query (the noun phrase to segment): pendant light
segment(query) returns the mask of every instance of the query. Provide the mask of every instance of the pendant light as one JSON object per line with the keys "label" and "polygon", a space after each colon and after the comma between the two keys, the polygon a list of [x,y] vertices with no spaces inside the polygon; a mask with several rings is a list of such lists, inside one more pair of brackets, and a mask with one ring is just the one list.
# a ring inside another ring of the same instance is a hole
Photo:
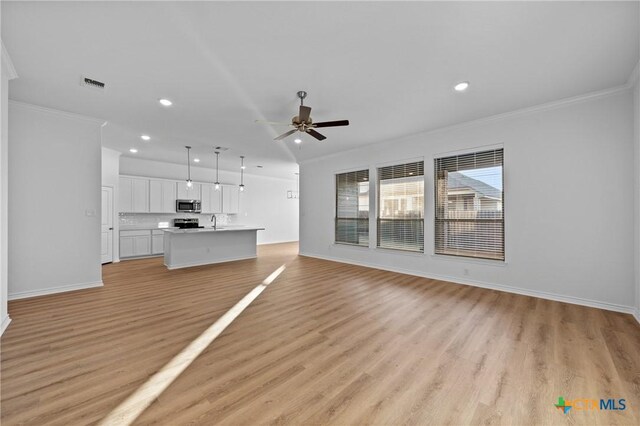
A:
{"label": "pendant light", "polygon": [[215,190],[219,191],[220,190],[219,175],[219,156],[220,152],[216,150],[215,152],[214,150],[216,157],[216,180],[214,184],[215,186]]}
{"label": "pendant light", "polygon": [[188,159],[187,163],[188,167],[188,174],[187,185],[186,185],[188,189],[192,188],[193,184],[192,179],[191,181],[190,166],[190,152],[191,146],[185,146],[185,147],[187,150],[187,155]]}
{"label": "pendant light", "polygon": [[244,156],[240,156],[241,160],[241,182],[239,186],[239,190],[242,192],[243,190],[244,192],[245,186],[243,183],[243,175],[245,167],[244,164]]}

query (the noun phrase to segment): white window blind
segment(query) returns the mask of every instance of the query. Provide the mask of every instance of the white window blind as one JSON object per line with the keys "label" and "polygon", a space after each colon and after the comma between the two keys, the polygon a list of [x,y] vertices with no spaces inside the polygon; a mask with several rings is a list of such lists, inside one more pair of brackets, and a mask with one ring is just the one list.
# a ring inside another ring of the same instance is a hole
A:
{"label": "white window blind", "polygon": [[480,152],[435,159],[435,253],[447,255],[504,260],[504,208],[503,185],[503,148]]}
{"label": "white window blind", "polygon": [[377,246],[382,248],[422,252],[424,251],[424,161],[378,168],[378,195],[379,205],[377,223]]}
{"label": "white window blind", "polygon": [[335,231],[335,242],[339,243],[365,246],[369,246],[369,170],[361,170],[336,175],[336,208]]}

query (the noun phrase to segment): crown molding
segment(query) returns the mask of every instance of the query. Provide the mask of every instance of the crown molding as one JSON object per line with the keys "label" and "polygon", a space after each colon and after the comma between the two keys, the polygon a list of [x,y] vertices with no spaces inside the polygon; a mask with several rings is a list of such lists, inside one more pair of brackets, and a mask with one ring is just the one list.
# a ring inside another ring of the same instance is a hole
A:
{"label": "crown molding", "polygon": [[23,102],[9,99],[9,105],[15,107],[31,110],[53,115],[62,116],[68,118],[79,120],[88,121],[96,124],[102,126],[108,121],[101,119],[97,118],[74,113],[41,106]]}
{"label": "crown molding", "polygon": [[429,130],[419,132],[384,141],[369,145],[365,145],[317,157],[304,160],[297,162],[300,164],[306,164],[340,156],[348,153],[355,152],[365,148],[370,149],[374,147],[392,143],[396,144],[412,140],[420,136],[428,136],[470,127],[480,126],[486,124],[511,118],[515,118],[565,107],[576,104],[589,101],[616,95],[625,92],[629,91],[632,86],[629,81],[623,85],[558,100],[494,115]]}
{"label": "crown molding", "polygon": [[626,83],[626,85],[630,88],[636,85],[638,82],[640,78],[640,59],[638,62],[631,73]]}
{"label": "crown molding", "polygon": [[6,69],[8,76],[8,80],[16,79],[18,75],[13,63],[3,42],[0,40],[1,48],[1,58],[2,64]]}

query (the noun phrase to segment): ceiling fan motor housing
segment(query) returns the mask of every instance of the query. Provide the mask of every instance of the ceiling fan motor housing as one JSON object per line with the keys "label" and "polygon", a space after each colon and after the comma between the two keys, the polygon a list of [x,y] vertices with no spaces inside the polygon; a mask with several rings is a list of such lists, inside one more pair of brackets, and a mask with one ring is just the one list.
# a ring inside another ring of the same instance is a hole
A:
{"label": "ceiling fan motor housing", "polygon": [[349,121],[347,120],[328,121],[316,123],[314,124],[310,115],[311,113],[311,108],[304,105],[303,99],[308,95],[305,91],[298,91],[297,94],[301,102],[298,115],[293,117],[291,121],[291,124],[295,129],[289,131],[273,139],[276,140],[281,140],[298,131],[306,133],[319,140],[323,140],[327,138],[314,129],[318,127],[326,127],[345,126],[349,125]]}

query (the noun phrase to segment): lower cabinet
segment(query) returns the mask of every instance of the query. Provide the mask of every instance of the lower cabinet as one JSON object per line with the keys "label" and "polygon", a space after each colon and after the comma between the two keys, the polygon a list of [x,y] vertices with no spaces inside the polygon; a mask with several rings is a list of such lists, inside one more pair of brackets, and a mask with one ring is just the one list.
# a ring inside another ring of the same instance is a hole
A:
{"label": "lower cabinet", "polygon": [[120,258],[143,256],[147,256],[152,254],[152,236],[150,230],[138,230],[134,231],[120,231]]}
{"label": "lower cabinet", "polygon": [[164,231],[162,231],[152,230],[152,237],[151,235],[152,242],[151,247],[152,245],[152,254],[163,254],[164,248]]}

